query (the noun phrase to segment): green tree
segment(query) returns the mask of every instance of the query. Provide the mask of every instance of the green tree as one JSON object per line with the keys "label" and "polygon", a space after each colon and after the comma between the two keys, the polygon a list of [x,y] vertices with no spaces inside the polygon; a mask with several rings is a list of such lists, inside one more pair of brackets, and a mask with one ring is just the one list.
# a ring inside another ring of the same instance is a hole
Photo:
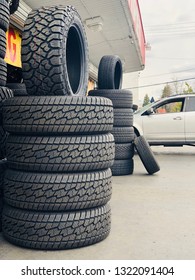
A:
{"label": "green tree", "polygon": [[185,87],[183,91],[183,93],[187,94],[190,93],[188,94],[193,93],[194,93],[193,89],[186,81],[185,83]]}
{"label": "green tree", "polygon": [[143,106],[142,104],[143,107],[150,103],[150,99],[148,95],[149,94],[146,94],[143,101]]}
{"label": "green tree", "polygon": [[167,84],[164,88],[162,92],[161,98],[163,98],[171,96],[172,92],[172,90],[170,86],[170,85]]}

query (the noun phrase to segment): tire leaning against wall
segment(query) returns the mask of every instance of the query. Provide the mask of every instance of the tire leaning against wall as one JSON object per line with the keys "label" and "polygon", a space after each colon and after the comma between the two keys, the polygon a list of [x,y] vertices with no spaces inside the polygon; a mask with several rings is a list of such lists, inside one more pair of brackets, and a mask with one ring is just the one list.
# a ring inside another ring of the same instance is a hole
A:
{"label": "tire leaning against wall", "polygon": [[33,10],[29,14],[24,27],[22,42],[22,53],[23,77],[29,95],[86,95],[88,83],[88,66],[89,62],[87,40],[85,31],[80,16],[74,7],[70,6],[53,6],[51,7],[43,7],[37,10]]}

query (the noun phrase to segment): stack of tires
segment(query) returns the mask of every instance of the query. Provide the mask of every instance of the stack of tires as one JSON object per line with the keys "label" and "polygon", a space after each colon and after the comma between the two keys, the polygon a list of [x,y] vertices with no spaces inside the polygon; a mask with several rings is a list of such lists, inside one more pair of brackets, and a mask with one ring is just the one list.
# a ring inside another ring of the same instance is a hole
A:
{"label": "stack of tires", "polygon": [[114,124],[112,132],[115,140],[115,160],[113,165],[111,169],[114,176],[125,175],[132,174],[134,169],[134,163],[133,159],[134,153],[134,146],[133,142],[134,138],[133,117],[133,99],[131,91],[121,89],[122,79],[122,64],[120,58],[117,56],[104,56],[101,60],[99,65],[98,72],[98,90],[92,90],[89,92],[89,96],[99,96],[108,98],[112,100],[114,111]]}
{"label": "stack of tires", "polygon": [[0,0],[0,232],[2,228],[2,225],[1,227],[2,222],[1,215],[2,217],[3,197],[3,181],[4,173],[6,165],[6,162],[4,158],[6,157],[5,149],[5,145],[7,136],[7,134],[2,125],[2,107],[3,101],[4,101],[8,98],[13,97],[13,91],[5,87],[7,78],[7,66],[5,61],[4,60],[6,52],[6,31],[8,30],[10,13],[10,8],[8,2],[4,0]]}
{"label": "stack of tires", "polygon": [[3,233],[6,239],[15,244],[29,248],[48,249],[65,249],[86,246],[101,241],[110,233],[111,213],[108,202],[111,197],[111,167],[114,161],[114,137],[110,132],[113,126],[113,109],[112,102],[108,99],[97,97],[86,97],[86,93],[88,78],[88,50],[84,29],[77,11],[72,7],[55,6],[50,8],[45,7],[30,13],[25,25],[22,44],[23,76],[29,96],[23,97],[15,97],[4,102],[3,109],[4,128],[10,133],[7,140],[7,169],[4,182],[4,199],[6,203],[3,210]]}

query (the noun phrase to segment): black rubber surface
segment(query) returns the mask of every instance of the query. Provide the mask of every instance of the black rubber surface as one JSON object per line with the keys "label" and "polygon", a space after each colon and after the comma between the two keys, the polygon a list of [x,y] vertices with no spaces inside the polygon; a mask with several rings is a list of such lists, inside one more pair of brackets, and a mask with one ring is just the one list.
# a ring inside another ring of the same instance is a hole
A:
{"label": "black rubber surface", "polygon": [[101,58],[98,69],[98,88],[101,89],[120,89],[122,85],[122,73],[123,75],[122,65],[121,61],[119,57],[115,55],[106,55]]}
{"label": "black rubber surface", "polygon": [[25,96],[29,95],[27,93],[26,87],[24,83],[7,83],[6,86],[11,89],[12,89],[14,96]]}
{"label": "black rubber surface", "polygon": [[6,142],[8,135],[8,134],[0,124],[0,160],[5,158],[6,156]]}
{"label": "black rubber surface", "polygon": [[115,143],[115,160],[126,159],[128,159],[133,158],[134,154],[134,144],[132,143]]}
{"label": "black rubber surface", "polygon": [[8,2],[5,0],[0,0],[0,29],[5,30],[3,31],[7,31],[8,30],[9,22],[10,13],[9,6]]}
{"label": "black rubber surface", "polygon": [[134,143],[138,154],[144,166],[149,174],[153,174],[159,171],[160,169],[159,165],[156,160],[152,151],[148,143],[144,137],[142,136],[138,136],[140,137],[135,137]]}
{"label": "black rubber surface", "polygon": [[125,127],[123,126],[129,127],[133,126],[133,111],[132,109],[122,108],[115,108],[114,111],[114,121],[113,126],[120,127]]}
{"label": "black rubber surface", "polygon": [[12,0],[10,4],[10,14],[12,14],[16,12],[19,6],[19,0]]}
{"label": "black rubber surface", "polygon": [[7,131],[13,133],[41,135],[64,134],[87,134],[112,131],[113,125],[113,111],[112,102],[108,99],[97,97],[78,97],[74,96],[52,97],[34,97],[31,96],[27,97],[16,97],[5,102],[4,103],[3,113],[4,119],[4,126]]}
{"label": "black rubber surface", "polygon": [[4,30],[0,29],[0,57],[3,58],[5,57],[6,49],[6,35]]}
{"label": "black rubber surface", "polygon": [[118,176],[129,175],[133,174],[134,168],[134,160],[132,159],[125,159],[121,160],[115,160],[113,166],[111,167],[112,175],[114,176]]}
{"label": "black rubber surface", "polygon": [[88,66],[89,62],[87,40],[83,24],[79,15],[73,6],[52,6],[50,7],[44,7],[30,12],[25,23],[22,41],[22,53],[23,75],[24,81],[29,95],[86,95],[88,84]]}
{"label": "black rubber surface", "polygon": [[7,88],[8,87],[0,87],[0,125],[2,125],[2,111],[3,103],[4,101],[13,97],[13,92],[12,90]]}
{"label": "black rubber surface", "polygon": [[62,211],[92,208],[106,204],[111,198],[112,187],[111,178],[112,174],[110,169],[92,172],[67,174],[43,173],[33,173],[20,171],[8,170],[6,172],[4,183],[4,199],[8,204],[18,208],[21,208],[38,211]]}
{"label": "black rubber surface", "polygon": [[102,89],[98,89],[96,90],[92,90],[88,92],[88,95],[91,96],[96,96],[105,97],[111,100],[114,108],[132,108],[133,104],[133,95],[131,91],[123,89],[117,90],[116,89],[110,90]]}
{"label": "black rubber surface", "polygon": [[101,135],[90,136],[56,137],[43,137],[19,136],[9,135],[7,141],[7,154],[8,166],[11,168],[29,171],[36,171],[40,172],[44,171],[49,172],[78,172],[105,169],[111,167],[113,163],[115,151],[115,146],[114,139],[112,134],[103,134]]}
{"label": "black rubber surface", "polygon": [[0,87],[3,86],[7,85],[6,84],[7,76],[7,65],[5,61],[3,60],[5,59],[0,58]]}
{"label": "black rubber surface", "polygon": [[0,160],[0,197],[3,196],[4,181],[4,174],[7,166],[6,164],[6,160]]}
{"label": "black rubber surface", "polygon": [[113,127],[113,129],[111,133],[113,134],[115,141],[115,143],[131,143],[134,139],[134,128],[132,127]]}
{"label": "black rubber surface", "polygon": [[5,238],[12,243],[21,246],[29,248],[50,250],[55,249],[68,249],[86,246],[99,242],[107,237],[110,231],[111,221],[111,213],[109,205],[86,210],[66,212],[43,212],[23,210],[11,207],[12,206],[5,205],[3,211],[3,233]]}
{"label": "black rubber surface", "polygon": [[3,198],[0,194],[0,233],[2,230],[2,217],[3,203]]}

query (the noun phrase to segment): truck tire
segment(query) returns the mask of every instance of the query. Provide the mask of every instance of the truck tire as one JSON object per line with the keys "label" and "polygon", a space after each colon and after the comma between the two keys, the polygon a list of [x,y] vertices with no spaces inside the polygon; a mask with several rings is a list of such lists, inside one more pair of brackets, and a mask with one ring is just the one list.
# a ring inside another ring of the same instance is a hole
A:
{"label": "truck tire", "polygon": [[0,0],[0,29],[4,30],[6,32],[8,30],[9,22],[10,15],[9,6],[8,2],[5,0]]}
{"label": "truck tire", "polygon": [[129,127],[133,126],[133,111],[132,109],[122,108],[115,108],[114,111],[114,121],[113,126],[120,127],[125,127],[123,126]]}
{"label": "truck tire", "polygon": [[113,134],[115,141],[115,143],[131,143],[134,139],[134,129],[131,125],[131,127],[113,127],[113,129],[111,133]]}
{"label": "truck tire", "polygon": [[107,237],[110,231],[111,219],[111,214],[109,205],[107,205],[86,210],[63,212],[44,212],[32,211],[14,208],[4,204],[3,215],[3,233],[5,238],[12,243],[24,247],[35,249],[44,249],[48,250],[63,249],[71,249],[90,245],[101,241]]}
{"label": "truck tire", "polygon": [[0,29],[0,58],[3,58],[4,59],[6,51],[6,34],[4,30]]}
{"label": "truck tire", "polygon": [[11,89],[12,89],[14,96],[25,96],[29,95],[27,93],[26,87],[24,83],[7,83],[6,86],[7,87]]}
{"label": "truck tire", "polygon": [[8,135],[8,134],[0,124],[0,160],[5,158],[6,156],[6,142]]}
{"label": "truck tire", "polygon": [[12,170],[8,169],[6,172],[4,182],[4,199],[6,203],[14,207],[19,208],[38,211],[61,211],[85,209],[97,207],[105,204],[111,199],[112,185],[111,178],[112,174],[110,169],[99,171],[80,173],[71,173],[67,174],[63,173],[35,173]]}
{"label": "truck tire", "polygon": [[30,95],[86,95],[88,84],[88,66],[89,62],[87,41],[85,31],[80,16],[74,7],[70,6],[54,6],[50,7],[44,7],[30,12],[25,23],[22,41],[22,54],[23,76],[25,84],[26,84],[27,92]]}
{"label": "truck tire", "polygon": [[115,160],[113,166],[111,167],[112,175],[115,176],[120,176],[129,175],[133,174],[134,168],[134,160],[132,159],[125,159],[121,160]]}
{"label": "truck tire", "polygon": [[140,158],[145,168],[150,175],[151,175],[159,171],[160,169],[160,168],[149,145],[145,138],[142,136],[138,136],[140,137],[135,137],[134,142],[135,147]]}
{"label": "truck tire", "polygon": [[7,65],[5,61],[3,60],[5,59],[0,58],[0,87],[1,87],[6,85],[7,75]]}
{"label": "truck tire", "polygon": [[26,97],[16,97],[12,100],[10,99],[5,102],[3,108],[4,126],[7,131],[11,133],[23,134],[40,135],[88,134],[102,132],[108,132],[112,131],[113,125],[113,111],[112,102],[108,99],[97,97],[88,97],[82,96],[78,97],[74,96],[48,97],[35,97],[30,96]]}
{"label": "truck tire", "polygon": [[128,159],[133,158],[134,154],[134,144],[130,143],[116,143],[115,146],[115,160],[126,159]]}
{"label": "truck tire", "polygon": [[101,134],[103,135],[85,136],[66,136],[68,137],[60,136],[47,137],[29,136],[21,136],[9,135],[7,140],[6,147],[8,167],[21,170],[43,172],[77,172],[97,170],[106,169],[112,166],[114,160],[115,148],[114,138],[112,134]]}
{"label": "truck tire", "polygon": [[122,85],[122,73],[123,75],[122,65],[121,61],[119,57],[114,55],[106,55],[101,58],[98,69],[98,88],[101,89],[120,89]]}
{"label": "truck tire", "polygon": [[115,108],[132,108],[133,104],[133,97],[132,92],[128,90],[124,90],[120,89],[121,90],[114,90],[98,89],[96,90],[90,90],[88,94],[90,96],[95,96],[104,97],[109,99],[112,101],[114,109]]}
{"label": "truck tire", "polygon": [[2,112],[3,102],[6,102],[4,101],[13,97],[13,92],[12,90],[7,88],[8,87],[0,87],[0,124],[1,126],[3,121]]}

